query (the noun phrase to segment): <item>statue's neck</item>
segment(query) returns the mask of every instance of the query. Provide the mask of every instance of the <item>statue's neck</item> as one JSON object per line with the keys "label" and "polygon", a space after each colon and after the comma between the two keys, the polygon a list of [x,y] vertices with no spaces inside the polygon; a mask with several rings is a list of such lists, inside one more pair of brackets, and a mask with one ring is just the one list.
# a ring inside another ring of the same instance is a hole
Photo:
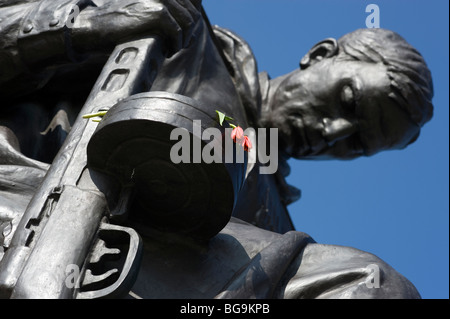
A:
{"label": "statue's neck", "polygon": [[262,114],[263,118],[267,112],[270,112],[278,106],[275,105],[275,99],[276,93],[282,84],[285,79],[290,75],[288,74],[285,75],[281,76],[274,79],[268,79],[268,83],[261,89],[265,91],[266,92],[262,92],[263,97]]}

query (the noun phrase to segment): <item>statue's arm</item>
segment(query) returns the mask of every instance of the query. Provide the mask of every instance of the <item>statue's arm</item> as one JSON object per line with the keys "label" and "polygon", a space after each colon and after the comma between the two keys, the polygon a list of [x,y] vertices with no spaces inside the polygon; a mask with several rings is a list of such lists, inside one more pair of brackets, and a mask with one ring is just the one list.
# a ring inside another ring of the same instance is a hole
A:
{"label": "statue's arm", "polygon": [[2,96],[14,95],[14,91],[27,89],[44,85],[61,66],[82,61],[89,58],[91,53],[99,52],[109,53],[118,43],[155,34],[163,35],[169,55],[188,45],[192,36],[195,24],[201,16],[197,7],[189,1],[183,1],[182,5],[177,0],[114,0],[93,2],[89,0],[42,0],[33,2],[0,7],[0,77],[0,92]]}
{"label": "statue's arm", "polygon": [[36,4],[32,2],[30,3],[25,3],[4,7],[0,7],[0,85],[14,78],[18,75],[25,72],[26,67],[20,56],[18,45],[19,32],[23,21],[28,11],[30,11]]}
{"label": "statue's arm", "polygon": [[75,5],[81,11],[90,2],[77,0],[43,0],[39,1],[29,1],[12,5],[0,7],[0,71],[0,92],[2,97],[15,96],[19,92],[27,92],[43,85],[52,75],[58,65],[63,65],[74,61],[75,55],[71,45],[71,31],[68,27],[73,16]]}

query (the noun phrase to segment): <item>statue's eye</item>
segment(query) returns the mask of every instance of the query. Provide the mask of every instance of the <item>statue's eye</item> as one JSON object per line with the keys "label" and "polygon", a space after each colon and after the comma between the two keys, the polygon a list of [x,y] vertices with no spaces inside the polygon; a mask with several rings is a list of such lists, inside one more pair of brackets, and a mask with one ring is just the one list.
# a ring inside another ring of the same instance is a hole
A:
{"label": "statue's eye", "polygon": [[342,87],[340,95],[341,103],[346,112],[354,114],[356,105],[356,99],[354,90],[352,86],[348,84],[347,84]]}

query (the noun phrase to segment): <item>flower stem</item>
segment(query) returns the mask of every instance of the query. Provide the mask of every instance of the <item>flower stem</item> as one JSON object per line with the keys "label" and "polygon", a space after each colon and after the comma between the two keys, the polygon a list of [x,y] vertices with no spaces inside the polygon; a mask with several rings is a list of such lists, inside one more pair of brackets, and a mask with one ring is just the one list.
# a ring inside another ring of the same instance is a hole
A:
{"label": "flower stem", "polygon": [[105,115],[108,112],[106,111],[99,111],[101,112],[87,114],[83,115],[83,119],[84,118],[86,119],[95,117],[100,116],[100,117]]}

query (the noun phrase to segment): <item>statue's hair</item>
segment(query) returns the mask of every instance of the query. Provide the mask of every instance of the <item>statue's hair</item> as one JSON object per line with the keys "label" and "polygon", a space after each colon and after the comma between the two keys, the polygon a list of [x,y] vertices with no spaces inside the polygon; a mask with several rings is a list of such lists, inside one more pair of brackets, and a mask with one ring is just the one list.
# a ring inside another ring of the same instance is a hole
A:
{"label": "statue's hair", "polygon": [[339,48],[338,59],[353,59],[376,63],[382,63],[387,66],[388,74],[390,80],[391,92],[389,96],[409,115],[411,120],[420,127],[421,127],[432,118],[433,114],[432,98],[434,93],[431,73],[426,64],[422,55],[403,38],[395,32],[384,29],[370,28],[372,29],[359,29],[345,35],[338,40]]}

